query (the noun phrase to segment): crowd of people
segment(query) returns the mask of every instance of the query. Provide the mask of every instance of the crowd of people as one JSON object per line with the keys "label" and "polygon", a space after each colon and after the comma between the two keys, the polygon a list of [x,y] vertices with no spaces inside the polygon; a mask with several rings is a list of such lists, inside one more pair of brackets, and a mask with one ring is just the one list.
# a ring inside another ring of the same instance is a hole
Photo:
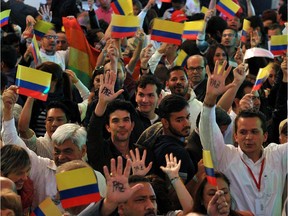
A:
{"label": "crowd of people", "polygon": [[[49,0],[37,10],[20,0],[1,1],[1,11],[11,9],[9,23],[1,28],[1,175],[0,179],[1,215],[30,215],[48,196],[64,215],[102,215],[140,216],[149,215],[207,215],[211,216],[230,215],[261,215],[265,216],[288,215],[287,180],[288,169],[287,92],[288,75],[287,64],[287,48],[280,56],[271,54],[271,36],[288,34],[287,25],[287,0],[278,0],[278,8],[259,11],[251,0],[232,0],[242,7],[233,17],[228,17],[216,10],[217,0],[173,0],[169,3],[155,0],[143,1],[133,0],[133,15],[139,17],[140,25],[133,38],[111,38],[111,18],[113,11],[110,0],[87,1],[88,11],[82,9],[82,2],[77,0]],[[56,174],[87,167],[95,172],[101,201],[82,204],[72,208],[63,208],[57,187]],[[76,18],[90,46],[96,48],[99,54],[93,71],[85,71],[92,74],[90,86],[85,85],[75,70],[68,66],[71,48],[61,19],[68,16]],[[153,21],[158,18],[176,22],[204,20],[203,28],[194,40],[186,39],[180,45],[152,40]],[[15,85],[18,65],[30,67],[52,74],[51,83],[46,101],[18,94],[19,86]],[[39,41],[39,63],[33,58],[31,41],[34,26],[40,19],[54,24]],[[254,89],[259,69],[269,68],[268,77],[258,90]],[[245,41],[241,40],[243,19],[251,22]],[[203,159],[203,150],[211,152],[212,173]],[[176,64],[180,51],[188,53],[185,65]],[[204,6],[209,8],[204,12],[200,9]]]}

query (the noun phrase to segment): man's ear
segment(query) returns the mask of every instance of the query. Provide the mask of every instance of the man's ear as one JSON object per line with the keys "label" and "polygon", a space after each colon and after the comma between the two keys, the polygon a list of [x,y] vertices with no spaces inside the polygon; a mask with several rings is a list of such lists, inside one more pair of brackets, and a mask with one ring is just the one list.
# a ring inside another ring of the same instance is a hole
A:
{"label": "man's ear", "polygon": [[163,126],[163,128],[166,128],[166,130],[169,126],[169,122],[164,118],[161,118],[161,122]]}
{"label": "man's ear", "polygon": [[110,127],[107,123],[105,126],[106,130],[110,133]]}
{"label": "man's ear", "polygon": [[87,151],[87,146],[85,145],[83,145],[81,151],[82,157],[84,157],[86,155]]}

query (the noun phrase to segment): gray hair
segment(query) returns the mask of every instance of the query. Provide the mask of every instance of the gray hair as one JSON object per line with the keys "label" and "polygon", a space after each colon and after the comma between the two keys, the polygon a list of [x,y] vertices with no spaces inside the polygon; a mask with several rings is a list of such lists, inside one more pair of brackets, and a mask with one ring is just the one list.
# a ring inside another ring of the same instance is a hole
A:
{"label": "gray hair", "polygon": [[92,169],[87,163],[81,160],[74,160],[67,162],[63,164],[58,167],[57,166],[56,173],[62,173],[68,171],[82,168],[89,167]]}
{"label": "gray hair", "polygon": [[66,140],[71,140],[73,144],[74,144],[81,150],[84,145],[86,145],[87,133],[85,128],[73,123],[69,123],[59,126],[53,134],[51,138],[52,138],[52,142],[58,146],[62,145]]}

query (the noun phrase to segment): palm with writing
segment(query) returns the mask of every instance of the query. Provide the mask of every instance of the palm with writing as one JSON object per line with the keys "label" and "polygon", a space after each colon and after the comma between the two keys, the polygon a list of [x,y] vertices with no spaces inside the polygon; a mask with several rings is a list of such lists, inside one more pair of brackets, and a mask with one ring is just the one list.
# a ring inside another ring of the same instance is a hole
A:
{"label": "palm with writing", "polygon": [[117,159],[117,168],[115,159],[111,159],[111,171],[110,173],[107,166],[103,167],[105,177],[107,182],[107,194],[106,199],[108,203],[112,203],[117,204],[124,202],[131,197],[133,193],[142,188],[144,186],[141,184],[137,184],[132,187],[129,186],[128,182],[128,178],[130,174],[131,166],[131,160],[127,160],[126,166],[123,173],[123,164],[122,157],[119,156]]}
{"label": "palm with writing", "polygon": [[170,153],[170,155],[166,154],[165,156],[166,162],[166,167],[160,166],[160,168],[163,172],[167,174],[170,180],[175,178],[179,177],[179,172],[181,165],[181,160],[178,161],[178,164],[177,162],[177,158],[173,156],[173,153]]}
{"label": "palm with writing", "polygon": [[144,176],[148,173],[152,166],[152,162],[151,161],[147,167],[146,168],[145,163],[147,152],[145,149],[143,152],[142,160],[140,154],[138,147],[135,150],[135,154],[133,150],[130,150],[130,158],[128,154],[126,157],[132,161],[132,167],[133,175],[137,175]]}
{"label": "palm with writing", "polygon": [[[216,102],[217,97],[222,94],[234,85],[236,84],[232,83],[231,83],[226,86],[225,83],[226,78],[230,72],[232,67],[230,66],[225,70],[227,63],[227,61],[224,61],[224,62],[221,66],[217,60],[216,62],[213,74],[210,71],[209,67],[207,66],[206,65],[206,70],[208,77],[207,85],[206,90],[206,97],[209,97],[210,100],[213,100],[213,102]],[[218,68],[221,67],[220,69]]]}
{"label": "palm with writing", "polygon": [[99,101],[102,101],[106,103],[109,103],[118,97],[118,96],[125,90],[121,89],[116,92],[114,92],[114,88],[116,80],[117,75],[116,73],[112,71],[109,71],[104,74],[106,75],[100,75],[100,80],[99,97]]}

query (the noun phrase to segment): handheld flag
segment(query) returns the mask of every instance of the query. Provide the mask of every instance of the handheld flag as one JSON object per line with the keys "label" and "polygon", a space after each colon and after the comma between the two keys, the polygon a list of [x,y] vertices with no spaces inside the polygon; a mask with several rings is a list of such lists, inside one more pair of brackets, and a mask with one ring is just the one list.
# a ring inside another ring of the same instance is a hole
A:
{"label": "handheld flag", "polygon": [[57,186],[60,196],[61,203],[64,208],[68,208],[88,204],[99,201],[101,199],[98,187],[96,175],[93,169],[89,167],[84,167],[86,168],[82,168],[56,174],[56,178]]}
{"label": "handheld flag", "polygon": [[182,38],[194,40],[198,39],[197,38],[198,33],[202,31],[204,27],[204,20],[200,20],[198,21],[185,22],[184,25],[184,29],[183,33]]}
{"label": "handheld flag", "polygon": [[243,26],[241,36],[241,42],[246,43],[249,29],[250,27],[250,21],[246,19],[244,19],[243,24]]}
{"label": "handheld flag", "polygon": [[258,73],[256,79],[255,83],[252,89],[252,92],[255,91],[259,90],[264,82],[265,82],[269,75],[269,73],[273,68],[273,63],[269,63],[265,68],[260,68]]}
{"label": "handheld flag", "polygon": [[224,14],[225,16],[229,18],[233,18],[240,8],[240,6],[235,3],[231,0],[220,0],[216,5],[216,9],[220,12]]}
{"label": "handheld flag", "polygon": [[53,28],[53,24],[52,23],[41,20],[38,20],[35,25],[34,28],[34,33],[36,37],[36,40],[39,41],[40,41],[43,36],[51,29]]}
{"label": "handheld flag", "polygon": [[214,170],[213,164],[210,151],[208,150],[204,150],[203,148],[203,163],[205,168],[205,172],[207,177],[207,181],[212,185],[217,186],[217,183],[215,175]]}
{"label": "handheld flag", "polygon": [[270,51],[275,55],[282,55],[286,53],[287,53],[288,35],[274,35],[272,36],[271,37],[271,44]]}
{"label": "handheld flag", "polygon": [[77,76],[85,86],[89,87],[90,83],[90,80],[92,76],[93,69],[95,68],[96,62],[100,52],[90,45],[87,40],[79,24],[75,18],[62,17],[66,35],[70,48],[69,55],[68,68],[75,72]]}
{"label": "handheld flag", "polygon": [[111,4],[111,6],[115,14],[122,15],[133,15],[133,5],[131,0],[114,0]]}
{"label": "handheld flag", "polygon": [[180,50],[176,59],[176,66],[180,66],[184,67],[186,64],[188,58],[188,54],[183,50]]}
{"label": "handheld flag", "polygon": [[184,24],[170,21],[167,20],[155,19],[154,22],[152,29],[151,38],[151,40],[155,40],[157,41],[169,43],[179,45],[182,43],[182,35],[184,27]]}
{"label": "handheld flag", "polygon": [[130,37],[134,36],[137,30],[140,26],[140,22],[138,17],[136,16],[124,16],[120,15],[112,14],[112,20],[111,22],[112,26],[112,30],[111,34],[112,38],[117,38]]}
{"label": "handheld flag", "polygon": [[206,14],[206,13],[208,10],[208,8],[204,6],[203,5],[200,12]]}
{"label": "handheld flag", "polygon": [[18,65],[15,84],[19,87],[18,89],[18,93],[23,95],[30,96],[37,99],[45,101],[47,100],[49,89],[50,91],[50,86],[51,82],[52,74],[38,70],[20,65]]}
{"label": "handheld flag", "polygon": [[32,40],[31,44],[32,48],[32,53],[35,65],[36,65],[37,67],[38,63],[40,63],[40,59],[39,48],[38,43],[34,34]]}
{"label": "handheld flag", "polygon": [[42,202],[40,204],[31,214],[31,216],[61,216],[62,214],[61,212],[53,202],[50,197],[48,197]]}
{"label": "handheld flag", "polygon": [[2,11],[0,14],[0,20],[1,18],[0,24],[0,28],[1,28],[8,24],[8,22],[11,10],[10,9],[8,10]]}

